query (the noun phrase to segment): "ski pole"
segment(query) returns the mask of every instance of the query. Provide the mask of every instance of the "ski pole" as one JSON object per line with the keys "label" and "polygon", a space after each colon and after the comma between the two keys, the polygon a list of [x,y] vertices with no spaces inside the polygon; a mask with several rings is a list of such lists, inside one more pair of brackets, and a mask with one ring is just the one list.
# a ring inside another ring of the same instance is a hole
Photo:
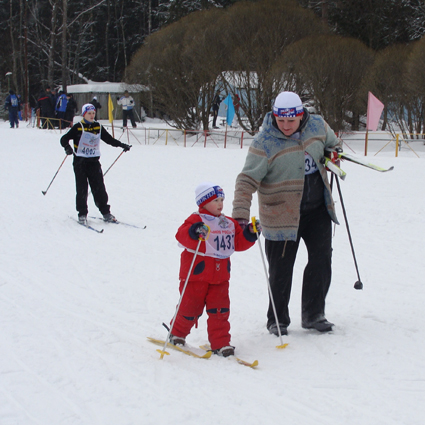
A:
{"label": "ski pole", "polygon": [[67,154],[59,167],[50,183],[45,191],[42,191],[42,194],[45,195],[46,195],[46,194],[50,187],[56,177],[58,173],[68,156]]}
{"label": "ski pole", "polygon": [[208,233],[205,237],[199,236],[198,244],[196,249],[185,281],[176,309],[175,313],[173,318],[162,350],[158,349],[157,351],[161,354],[160,359],[163,359],[164,355],[169,355],[169,353],[165,350],[167,346],[168,342],[170,336],[181,304],[193,267],[202,241],[206,241],[208,239],[210,232],[209,226],[205,225],[208,229]]}
{"label": "ski pole", "polygon": [[[125,151],[123,150],[118,156],[115,160],[103,174],[104,177],[107,173],[118,160]],[[89,196],[91,193],[91,189],[88,193]]]}
{"label": "ski pole", "polygon": [[122,151],[119,155],[106,171],[105,171],[103,175],[104,177],[107,173],[118,160],[125,151],[126,150],[122,150]]}
{"label": "ski pole", "polygon": [[363,284],[360,277],[357,262],[350,231],[348,222],[345,208],[341,190],[339,180],[337,176],[335,176],[335,180],[337,184],[337,187],[340,199],[347,230],[348,235],[352,253],[356,270],[358,279],[359,280],[355,282],[354,287],[357,291],[363,289]]}
{"label": "ski pole", "polygon": [[260,236],[257,229],[256,224],[256,220],[255,216],[251,219],[252,221],[253,229],[257,236],[257,240],[260,251],[261,256],[264,269],[268,288],[269,295],[272,306],[277,327],[279,339],[280,339],[280,345],[276,346],[276,348],[281,349],[285,348],[288,344],[287,343],[283,344],[282,337],[280,329],[275,305],[272,293],[269,279],[262,248],[261,243]]}

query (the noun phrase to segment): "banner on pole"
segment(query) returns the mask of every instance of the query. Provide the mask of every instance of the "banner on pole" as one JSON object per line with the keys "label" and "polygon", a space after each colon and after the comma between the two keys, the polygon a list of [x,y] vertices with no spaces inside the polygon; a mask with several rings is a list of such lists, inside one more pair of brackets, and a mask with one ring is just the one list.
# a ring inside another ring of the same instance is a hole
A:
{"label": "banner on pole", "polygon": [[109,92],[108,105],[108,114],[109,122],[112,123],[113,121],[113,112],[114,108],[112,100],[110,93]]}
{"label": "banner on pole", "polygon": [[235,111],[232,98],[230,93],[224,101],[224,104],[227,105],[227,109],[226,116],[227,125],[231,126],[232,124],[235,113]]}
{"label": "banner on pole", "polygon": [[384,108],[384,104],[378,99],[370,92],[368,92],[368,98],[367,117],[366,130],[376,131],[378,127],[379,122],[382,112]]}

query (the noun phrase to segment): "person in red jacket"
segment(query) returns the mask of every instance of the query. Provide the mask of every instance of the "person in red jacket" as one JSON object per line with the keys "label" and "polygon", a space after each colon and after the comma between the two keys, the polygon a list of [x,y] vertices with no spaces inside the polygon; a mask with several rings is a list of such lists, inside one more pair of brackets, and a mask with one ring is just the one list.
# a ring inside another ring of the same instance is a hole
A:
{"label": "person in red jacket", "polygon": [[[236,251],[243,251],[253,246],[257,238],[252,225],[248,226],[243,230],[236,220],[222,214],[224,198],[224,190],[219,186],[208,182],[200,185],[195,189],[196,199],[199,210],[188,217],[183,224],[177,231],[176,238],[184,250],[181,255],[181,263],[179,276],[180,282],[180,294],[183,289],[200,239],[199,249],[169,337],[170,343],[184,345],[186,336],[190,333],[191,328],[196,324],[205,306],[208,316],[207,325],[209,342],[214,353],[226,357],[234,354],[234,347],[230,345],[230,325],[229,321],[230,307],[229,290],[230,268],[230,256]],[[261,230],[258,222],[257,231]]]}

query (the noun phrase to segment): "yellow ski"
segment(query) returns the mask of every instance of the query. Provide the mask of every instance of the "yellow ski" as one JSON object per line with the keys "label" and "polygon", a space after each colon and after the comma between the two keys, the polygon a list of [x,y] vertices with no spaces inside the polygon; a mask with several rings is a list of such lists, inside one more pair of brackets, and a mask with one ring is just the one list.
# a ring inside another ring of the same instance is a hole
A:
{"label": "yellow ski", "polygon": [[[177,351],[179,351],[187,355],[197,358],[202,358],[207,359],[211,356],[212,352],[207,352],[205,353],[197,348],[191,347],[186,344],[184,345],[186,346],[174,345],[170,343],[167,343],[167,347]],[[154,344],[159,346],[164,347],[165,343],[165,341],[148,337],[148,340]],[[170,354],[162,350],[156,350],[162,354]]]}
{"label": "yellow ski", "polygon": [[[228,359],[232,359],[236,361],[236,362],[240,364],[251,368],[255,368],[259,364],[257,359],[252,362],[249,362],[241,359],[235,356],[229,356]],[[208,353],[212,353],[209,343],[204,345],[200,346],[201,349],[206,351]]]}

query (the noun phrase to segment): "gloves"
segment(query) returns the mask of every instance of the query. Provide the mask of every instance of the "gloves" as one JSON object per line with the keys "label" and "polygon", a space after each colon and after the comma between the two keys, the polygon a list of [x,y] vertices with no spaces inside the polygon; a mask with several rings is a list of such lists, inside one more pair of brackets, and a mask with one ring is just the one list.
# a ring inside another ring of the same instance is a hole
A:
{"label": "gloves", "polygon": [[71,155],[73,154],[73,150],[71,146],[70,145],[66,145],[64,148],[65,152],[67,155]]}
{"label": "gloves", "polygon": [[255,219],[255,224],[256,230],[255,232],[254,227],[252,223],[250,223],[248,227],[250,232],[254,234],[257,233],[260,235],[262,230],[262,227],[259,220],[257,219]]}
{"label": "gloves", "polygon": [[197,240],[201,239],[205,240],[208,236],[210,230],[209,227],[202,222],[197,222],[192,225],[189,230],[189,234],[191,238]]}
{"label": "gloves", "polygon": [[237,221],[242,229],[243,230],[247,227],[249,222],[247,221],[249,220],[244,219],[240,219],[236,218],[235,220]]}
{"label": "gloves", "polygon": [[120,146],[124,151],[125,152],[129,151],[132,146],[133,145],[129,145],[122,143],[121,142]]}
{"label": "gloves", "polygon": [[340,166],[340,162],[339,153],[343,151],[342,150],[340,147],[336,147],[335,150],[325,152],[325,156],[329,158],[331,161],[333,163],[339,167]]}

